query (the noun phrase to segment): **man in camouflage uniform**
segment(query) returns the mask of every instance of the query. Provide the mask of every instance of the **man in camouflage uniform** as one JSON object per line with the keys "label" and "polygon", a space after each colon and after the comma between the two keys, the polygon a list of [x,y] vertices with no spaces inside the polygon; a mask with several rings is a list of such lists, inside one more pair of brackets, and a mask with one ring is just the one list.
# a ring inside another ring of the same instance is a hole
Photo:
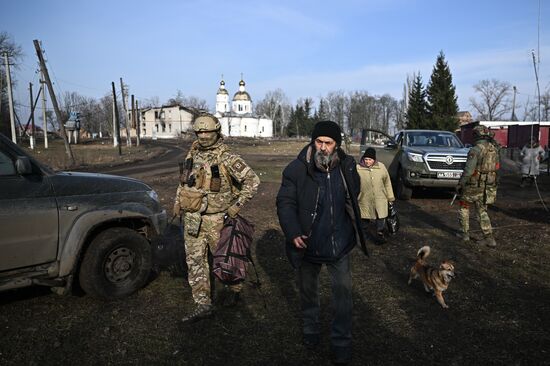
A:
{"label": "man in camouflage uniform", "polygon": [[459,222],[461,226],[461,231],[456,234],[464,241],[470,241],[469,228],[469,206],[474,203],[478,220],[484,236],[480,243],[492,247],[497,246],[494,237],[493,239],[491,222],[487,212],[487,205],[495,203],[497,187],[497,173],[500,163],[498,145],[493,139],[487,127],[479,125],[474,128],[473,132],[475,140],[475,146],[470,149],[462,176],[457,187],[457,192],[460,197]]}
{"label": "man in camouflage uniform", "polygon": [[[195,118],[193,128],[197,138],[186,157],[184,172],[180,178],[180,183],[177,190],[173,214],[183,215],[184,227],[184,237],[188,270],[188,281],[192,291],[192,295],[197,307],[192,313],[181,320],[185,322],[206,317],[212,313],[211,279],[208,255],[215,252],[226,213],[232,217],[237,216],[242,206],[254,196],[261,180],[239,155],[232,153],[223,140],[220,123],[216,117],[210,114],[202,114]],[[230,291],[224,305],[234,305],[238,297],[242,284],[229,286]]]}

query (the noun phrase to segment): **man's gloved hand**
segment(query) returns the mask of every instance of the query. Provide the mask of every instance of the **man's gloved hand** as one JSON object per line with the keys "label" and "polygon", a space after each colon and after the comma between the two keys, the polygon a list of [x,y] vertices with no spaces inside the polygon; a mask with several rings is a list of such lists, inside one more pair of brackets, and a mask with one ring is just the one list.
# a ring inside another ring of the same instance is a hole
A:
{"label": "man's gloved hand", "polygon": [[231,218],[235,218],[238,214],[240,212],[241,206],[239,203],[236,203],[228,208],[227,212],[228,214]]}
{"label": "man's gloved hand", "polygon": [[455,193],[460,196],[461,195],[462,195],[463,188],[462,185],[461,186],[460,184],[456,186],[455,189]]}
{"label": "man's gloved hand", "polygon": [[173,207],[173,215],[176,216],[181,216],[181,208],[179,202],[175,202],[174,206]]}

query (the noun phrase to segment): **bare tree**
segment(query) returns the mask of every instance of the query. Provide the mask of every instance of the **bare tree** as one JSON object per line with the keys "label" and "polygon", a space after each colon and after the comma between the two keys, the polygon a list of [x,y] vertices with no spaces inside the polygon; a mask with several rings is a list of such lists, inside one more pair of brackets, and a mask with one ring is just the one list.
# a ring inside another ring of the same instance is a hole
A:
{"label": "bare tree", "polygon": [[154,97],[146,98],[141,101],[140,108],[151,108],[160,107],[160,100],[158,96],[152,96]]}
{"label": "bare tree", "polygon": [[264,115],[274,121],[274,132],[282,136],[284,129],[288,123],[290,115],[291,106],[288,98],[282,90],[283,89],[277,89],[272,91],[268,91],[263,99],[255,104],[254,111],[257,115],[263,116]]}
{"label": "bare tree", "polygon": [[328,112],[330,119],[339,124],[344,131],[344,123],[346,122],[346,118],[349,114],[350,101],[348,96],[346,95],[344,91],[341,90],[337,91],[332,91],[328,93],[326,99],[328,106]]}
{"label": "bare tree", "polygon": [[[5,67],[3,59],[4,52],[8,55],[10,66],[13,65],[13,69],[15,70],[19,69],[19,63],[23,55],[21,46],[15,43],[7,32],[0,32],[0,87],[0,131],[9,136],[10,131],[9,114],[9,109],[4,107],[8,105],[8,99]],[[13,85],[17,84],[15,76],[12,74],[11,80]]]}
{"label": "bare tree", "polygon": [[541,96],[541,120],[545,121],[549,121],[550,113],[550,87],[547,87],[545,91]]}
{"label": "bare tree", "polygon": [[510,95],[512,87],[510,83],[501,81],[494,79],[489,80],[485,79],[472,86],[476,92],[480,94],[480,100],[473,97],[470,98],[470,102],[472,106],[478,113],[478,119],[490,121],[503,119],[501,118],[512,110]]}
{"label": "bare tree", "polygon": [[178,105],[187,107],[199,110],[203,110],[208,111],[209,107],[208,103],[204,99],[194,96],[185,96],[181,90],[178,90],[175,96],[167,101],[166,105]]}

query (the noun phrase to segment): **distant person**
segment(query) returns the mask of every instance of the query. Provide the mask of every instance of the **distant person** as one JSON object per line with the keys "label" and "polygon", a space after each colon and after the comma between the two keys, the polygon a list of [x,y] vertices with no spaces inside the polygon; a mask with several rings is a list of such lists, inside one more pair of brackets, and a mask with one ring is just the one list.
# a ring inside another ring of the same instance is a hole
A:
{"label": "distant person", "polygon": [[469,226],[469,208],[471,204],[475,205],[476,211],[480,226],[484,236],[479,243],[484,244],[490,247],[496,247],[496,243],[492,233],[492,228],[490,219],[487,210],[487,205],[495,203],[497,190],[497,171],[500,166],[499,148],[497,144],[493,139],[490,132],[487,127],[478,124],[473,130],[475,145],[469,150],[464,170],[456,190],[460,197],[459,222],[462,230],[456,234],[464,241],[470,241]]}
{"label": "distant person", "polygon": [[361,215],[362,225],[365,236],[368,232],[369,222],[374,221],[376,229],[376,237],[375,242],[382,244],[386,242],[385,234],[386,220],[388,216],[388,203],[396,201],[394,195],[389,174],[384,164],[376,160],[376,150],[370,146],[365,151],[357,167],[357,170],[360,177],[361,185],[360,193],[358,199]]}
{"label": "distant person", "polygon": [[521,169],[522,177],[520,186],[524,188],[527,180],[532,184],[539,174],[540,161],[544,158],[545,154],[545,150],[541,147],[536,139],[533,139],[523,147],[520,153],[522,160],[521,165]]}
{"label": "distant person", "polygon": [[319,275],[322,265],[326,265],[331,281],[334,316],[330,335],[332,361],[336,364],[347,364],[352,358],[352,285],[350,261],[350,252],[356,244],[360,242],[366,254],[365,242],[360,226],[361,219],[357,200],[360,182],[354,159],[341,149],[342,137],[340,127],[333,121],[320,121],[314,127],[311,141],[283,171],[282,183],[276,199],[278,217],[287,241],[287,252],[291,265],[297,270],[303,321],[303,341],[306,348],[315,349],[320,342],[320,332]]}
{"label": "distant person", "polygon": [[[208,316],[212,313],[211,274],[209,263],[209,255],[215,252],[226,214],[232,217],[236,217],[243,205],[255,195],[260,182],[258,177],[239,155],[232,153],[223,140],[220,123],[216,117],[210,114],[201,114],[194,120],[193,129],[197,137],[186,157],[184,174],[180,177],[174,208],[174,215],[183,215],[184,227],[184,239],[189,282],[196,308],[181,320],[185,322],[194,321]],[[232,306],[238,302],[242,284],[229,286],[230,291],[223,305]],[[233,181],[241,185],[238,194],[233,187]]]}

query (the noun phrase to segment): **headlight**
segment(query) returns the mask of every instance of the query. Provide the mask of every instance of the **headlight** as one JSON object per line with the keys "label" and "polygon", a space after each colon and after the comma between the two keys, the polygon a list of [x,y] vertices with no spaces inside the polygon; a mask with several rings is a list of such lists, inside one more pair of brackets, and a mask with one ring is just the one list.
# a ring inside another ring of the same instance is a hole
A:
{"label": "headlight", "polygon": [[410,161],[417,162],[423,163],[423,155],[421,154],[414,153],[408,152],[407,155]]}
{"label": "headlight", "polygon": [[152,190],[150,191],[147,192],[147,193],[151,199],[157,202],[159,202],[159,198],[157,193],[155,192],[157,191]]}

